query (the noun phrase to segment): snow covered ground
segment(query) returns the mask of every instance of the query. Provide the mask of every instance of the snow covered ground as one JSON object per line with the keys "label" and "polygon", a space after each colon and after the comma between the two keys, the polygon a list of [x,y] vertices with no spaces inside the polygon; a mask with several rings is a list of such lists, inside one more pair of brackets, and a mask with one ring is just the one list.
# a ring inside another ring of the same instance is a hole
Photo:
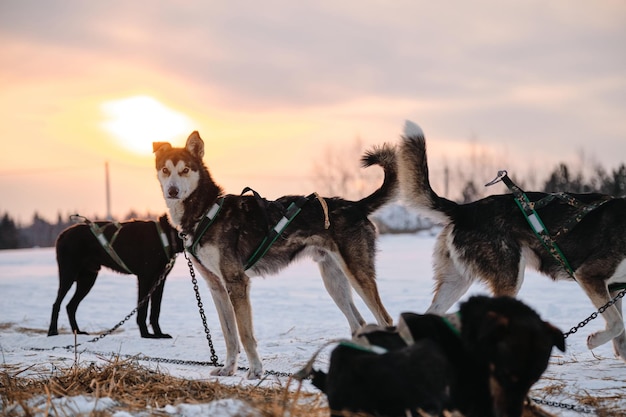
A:
{"label": "snow covered ground", "polygon": [[[89,363],[116,355],[135,355],[191,361],[209,361],[210,354],[198,310],[185,258],[181,254],[166,283],[160,323],[163,331],[171,334],[173,339],[142,339],[133,317],[114,333],[94,343],[87,341],[117,324],[136,305],[136,278],[103,270],[92,290],[79,307],[77,317],[80,329],[91,332],[92,336],[78,336],[79,361]],[[348,323],[325,291],[315,263],[303,259],[275,276],[253,279],[251,292],[258,346],[266,370],[289,373],[297,371],[323,343],[331,339],[349,337]],[[3,366],[30,367],[29,372],[53,372],[58,367],[70,367],[74,361],[74,352],[61,347],[74,344],[74,337],[70,332],[65,307],[73,292],[73,288],[64,301],[59,318],[59,336],[47,337],[51,308],[58,286],[54,248],[0,251],[0,350]],[[587,334],[605,327],[601,317],[568,338],[566,354],[555,349],[549,368],[531,392],[531,397],[581,406],[580,398],[596,397],[605,406],[626,411],[626,364],[615,358],[610,343],[591,352],[585,346]],[[383,302],[394,319],[403,311],[423,312],[430,303],[432,286],[431,255],[434,238],[428,231],[414,235],[381,235],[377,263],[379,288]],[[538,311],[541,316],[565,332],[590,315],[595,310],[576,283],[554,282],[529,270],[519,298]],[[222,334],[207,286],[200,277],[199,286],[217,355],[223,360],[225,353]],[[209,366],[146,363],[172,375],[196,379],[212,379]],[[172,414],[206,415],[209,405],[188,405],[183,413],[179,407],[170,407]],[[78,410],[65,411],[69,416],[94,409],[88,398],[73,398],[72,402]],[[227,384],[248,384],[243,370],[235,375],[218,379]],[[557,415],[568,416],[580,415],[578,411],[546,408]],[[355,294],[358,307],[364,316],[373,322],[373,316]],[[263,384],[285,383],[286,378],[271,376]],[[317,366],[326,366],[330,347],[318,359]],[[238,406],[220,404],[225,416]],[[484,287],[474,286],[470,294],[485,293]],[[246,357],[242,355],[239,366],[247,366]],[[314,388],[305,381],[305,388],[313,392]]]}

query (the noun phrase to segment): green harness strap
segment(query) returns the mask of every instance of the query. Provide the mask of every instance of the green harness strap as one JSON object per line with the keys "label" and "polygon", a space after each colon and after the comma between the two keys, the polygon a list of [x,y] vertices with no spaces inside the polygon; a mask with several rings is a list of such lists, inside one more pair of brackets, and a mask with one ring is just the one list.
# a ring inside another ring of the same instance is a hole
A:
{"label": "green harness strap", "polygon": [[191,245],[187,247],[187,248],[192,255],[197,258],[196,251],[197,251],[197,247],[202,237],[214,221],[217,216],[221,210],[225,199],[225,197],[221,197],[205,214],[202,219],[199,223],[194,233],[195,239]]}
{"label": "green harness strap", "polygon": [[[129,274],[133,274],[131,270],[130,270],[119,256],[112,246],[122,226],[119,222],[108,222],[101,228],[95,223],[83,216],[77,214],[69,217],[73,218],[81,218],[84,223],[88,225],[92,233],[105,251],[120,267]],[[115,225],[116,230],[109,241],[104,234],[104,230],[111,225]]]}
{"label": "green harness strap", "polygon": [[244,267],[246,271],[252,268],[267,252],[276,240],[282,233],[284,230],[300,212],[302,207],[315,194],[312,194],[307,197],[303,198],[291,203],[284,214],[274,227],[270,230],[256,250],[249,258]]}
{"label": "green harness strap", "polygon": [[157,231],[157,233],[160,238],[165,255],[166,259],[170,260],[173,255],[173,250],[170,244],[169,240],[167,236],[163,230],[158,220],[154,221]]}
{"label": "green harness strap", "polygon": [[[536,202],[531,202],[524,191],[514,183],[508,176],[506,171],[499,171],[497,178],[485,185],[492,185],[500,181],[504,182],[514,195],[516,203],[524,215],[531,228],[537,237],[548,251],[563,267],[571,277],[575,279],[574,272],[566,258],[555,241],[556,238],[571,231],[582,219],[584,216],[607,202],[612,200],[612,197],[607,196],[589,204],[583,204],[567,193],[559,193],[551,194]],[[578,213],[570,219],[555,233],[551,236],[535,209],[545,207],[555,199],[559,199],[579,209]]]}
{"label": "green harness strap", "polygon": [[[246,271],[253,267],[267,252],[276,240],[299,213],[301,209],[311,198],[316,197],[315,192],[307,197],[303,197],[290,204],[284,214],[274,227],[270,229],[260,244],[247,261],[244,267]],[[187,248],[192,255],[197,258],[196,252],[199,242],[219,213],[224,203],[225,197],[221,197],[206,213],[196,228],[194,234],[195,238],[193,243]],[[258,194],[247,187],[243,190],[242,194],[248,191],[252,191],[257,198],[261,198]]]}
{"label": "green harness strap", "polygon": [[511,191],[515,197],[515,201],[518,206],[524,215],[531,228],[543,245],[554,258],[559,262],[572,278],[574,278],[574,272],[566,258],[556,243],[548,233],[546,228],[541,219],[526,195],[518,186],[513,183],[505,172],[501,179]]}

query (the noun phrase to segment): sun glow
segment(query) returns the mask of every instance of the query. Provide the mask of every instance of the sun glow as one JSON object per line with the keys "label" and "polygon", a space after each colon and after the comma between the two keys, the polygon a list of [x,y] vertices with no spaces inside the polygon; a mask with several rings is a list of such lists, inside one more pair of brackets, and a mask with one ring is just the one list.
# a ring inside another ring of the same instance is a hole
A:
{"label": "sun glow", "polygon": [[122,145],[129,150],[141,154],[150,154],[152,150],[152,142],[159,141],[170,141],[175,137],[189,133],[193,128],[193,121],[185,115],[169,108],[154,98],[147,96],[135,96],[132,97],[104,102],[101,107],[106,119],[101,126],[108,132]]}

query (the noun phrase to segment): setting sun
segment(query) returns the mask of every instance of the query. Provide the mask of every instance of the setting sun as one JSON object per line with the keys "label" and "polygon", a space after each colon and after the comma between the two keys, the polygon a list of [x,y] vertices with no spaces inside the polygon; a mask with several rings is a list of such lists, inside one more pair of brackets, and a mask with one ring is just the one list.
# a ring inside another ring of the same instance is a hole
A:
{"label": "setting sun", "polygon": [[147,96],[135,96],[132,97],[104,102],[101,107],[105,117],[102,127],[114,137],[121,145],[134,152],[142,154],[148,154],[152,152],[152,141],[170,141],[176,137],[190,132],[193,128],[192,120],[184,114],[169,108],[154,98]]}

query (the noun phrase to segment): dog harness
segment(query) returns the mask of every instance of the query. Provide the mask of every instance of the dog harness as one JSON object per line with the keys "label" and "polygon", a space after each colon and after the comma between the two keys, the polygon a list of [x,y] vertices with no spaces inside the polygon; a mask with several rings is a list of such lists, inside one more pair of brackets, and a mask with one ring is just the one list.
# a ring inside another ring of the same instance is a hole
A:
{"label": "dog harness", "polygon": [[197,247],[202,237],[206,232],[213,222],[221,210],[225,199],[225,197],[220,197],[217,201],[203,216],[201,220],[198,224],[194,232],[195,239],[191,245],[187,247],[190,253],[196,258]]}
{"label": "dog harness", "polygon": [[[246,271],[253,267],[267,252],[286,227],[290,224],[295,217],[300,213],[301,209],[315,194],[312,194],[306,197],[300,197],[294,202],[292,202],[284,212],[283,215],[273,228],[269,229],[267,234],[257,248],[249,258],[244,267]],[[267,217],[267,201],[261,197],[257,192],[246,186],[242,192],[242,195],[249,191],[251,191],[256,199],[265,210],[263,210],[266,219],[266,223],[269,224]]]}
{"label": "dog harness", "polygon": [[[108,222],[101,227],[87,218],[80,215],[76,214],[69,216],[71,220],[81,219],[82,222],[89,226],[92,233],[105,251],[118,265],[122,269],[129,274],[133,273],[126,265],[113,248],[112,246],[122,226],[119,222]],[[112,224],[116,229],[110,240],[104,234],[105,229]]]}
{"label": "dog harness", "polygon": [[174,249],[171,247],[170,242],[162,227],[161,226],[159,221],[154,221],[157,230],[157,234],[158,234],[161,240],[162,246],[166,259],[171,259],[174,255]]}
{"label": "dog harness", "polygon": [[[525,192],[508,177],[506,170],[501,170],[495,179],[485,185],[489,186],[501,181],[507,186],[514,196],[516,203],[526,219],[534,233],[548,251],[561,265],[568,273],[575,280],[574,271],[555,241],[560,236],[569,232],[589,213],[614,198],[610,196],[605,196],[589,204],[584,204],[577,200],[569,194],[563,192],[551,194],[535,202],[531,202]],[[566,221],[562,227],[554,234],[550,235],[536,210],[544,207],[556,199],[561,200],[578,209],[576,215]]]}
{"label": "dog harness", "polygon": [[[123,261],[114,249],[113,245],[123,225],[118,222],[108,222],[101,227],[87,218],[80,215],[76,214],[69,217],[73,220],[78,219],[87,225],[88,225],[92,233],[105,251],[123,270],[129,274],[134,274]],[[166,258],[170,260],[173,255],[173,251],[166,234],[163,231],[158,221],[154,221],[157,230],[157,234],[159,235]],[[104,231],[110,226],[114,226],[116,229],[111,238],[109,239],[105,236]]]}
{"label": "dog harness", "polygon": [[[325,227],[327,230],[330,225],[328,218],[328,209],[325,200],[316,193],[313,193],[306,197],[300,197],[289,205],[286,210],[283,210],[283,215],[273,227],[269,228],[267,234],[257,248],[248,259],[244,266],[244,270],[246,271],[253,267],[268,251],[287,226],[291,223],[300,212],[302,208],[306,203],[314,198],[318,199],[322,205],[325,215]],[[197,258],[197,248],[201,239],[218,215],[224,203],[225,197],[221,197],[205,214],[197,226],[194,233],[195,238],[192,244],[187,248],[193,256]],[[269,202],[255,191],[249,187],[245,187],[240,195],[243,195],[248,192],[252,192],[255,199],[262,209],[266,224],[269,224],[269,218],[267,212],[268,205],[276,202]]]}

